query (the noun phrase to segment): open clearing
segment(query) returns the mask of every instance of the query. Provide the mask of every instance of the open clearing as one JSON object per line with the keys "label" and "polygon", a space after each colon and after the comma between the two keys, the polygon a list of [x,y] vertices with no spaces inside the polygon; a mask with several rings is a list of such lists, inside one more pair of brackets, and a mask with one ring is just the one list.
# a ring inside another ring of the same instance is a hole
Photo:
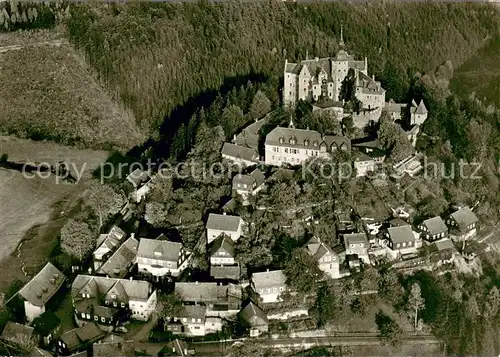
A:
{"label": "open clearing", "polygon": [[42,32],[17,32],[0,36],[0,108],[0,126],[5,133],[27,138],[46,138],[65,144],[96,148],[115,148],[125,150],[143,142],[144,138],[136,124],[134,116],[120,105],[116,104],[94,79],[84,61],[68,42],[57,32],[40,31]]}
{"label": "open clearing", "polygon": [[[70,210],[78,203],[80,197],[85,190],[92,172],[98,165],[106,160],[108,153],[104,151],[81,150],[48,142],[36,142],[28,140],[5,137],[0,137],[0,152],[8,154],[10,161],[23,162],[29,161],[55,163],[59,160],[63,160],[80,168],[85,164],[87,168],[80,184],[57,183],[54,176],[44,179],[37,177],[31,179],[25,178],[21,172],[10,170],[0,169],[0,247],[0,267],[2,274],[0,281],[0,291],[5,291],[9,284],[16,279],[27,280],[22,270],[23,265],[30,276],[45,263],[53,247],[60,229],[64,223]],[[15,251],[20,241],[24,241],[19,250]]]}

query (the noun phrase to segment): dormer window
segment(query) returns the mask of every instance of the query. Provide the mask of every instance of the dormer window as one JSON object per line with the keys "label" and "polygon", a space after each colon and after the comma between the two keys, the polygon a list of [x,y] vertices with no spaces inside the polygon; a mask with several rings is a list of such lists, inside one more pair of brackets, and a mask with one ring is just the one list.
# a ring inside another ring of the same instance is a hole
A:
{"label": "dormer window", "polygon": [[157,251],[155,251],[154,254],[156,256],[160,256],[163,254],[161,252]]}
{"label": "dormer window", "polygon": [[318,141],[314,141],[313,144],[314,147],[317,147],[318,145]]}
{"label": "dormer window", "polygon": [[289,143],[293,145],[297,144],[296,143],[296,138],[294,137],[292,137],[289,139]]}
{"label": "dormer window", "polygon": [[279,143],[283,144],[282,143],[284,142],[284,138],[282,137],[279,138]]}
{"label": "dormer window", "polygon": [[309,146],[309,141],[310,140],[306,139],[304,141],[304,146]]}
{"label": "dormer window", "polygon": [[327,145],[324,143],[323,142],[320,146],[320,150],[321,152],[325,152],[327,148]]}

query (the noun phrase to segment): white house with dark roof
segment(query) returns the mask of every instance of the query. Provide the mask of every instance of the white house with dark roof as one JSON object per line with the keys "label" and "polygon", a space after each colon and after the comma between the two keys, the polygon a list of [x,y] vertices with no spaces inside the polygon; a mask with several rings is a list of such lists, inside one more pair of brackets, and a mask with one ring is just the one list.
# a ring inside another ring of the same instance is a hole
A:
{"label": "white house with dark roof", "polygon": [[231,237],[225,234],[221,234],[211,243],[210,250],[210,264],[215,266],[220,265],[234,265],[235,261],[234,256],[235,244]]}
{"label": "white house with dark roof", "polygon": [[222,147],[221,152],[222,158],[242,166],[243,167],[248,167],[256,165],[259,163],[259,157],[258,153],[255,149],[237,145],[232,143],[225,142]]}
{"label": "white house with dark roof", "polygon": [[346,256],[357,256],[362,262],[366,264],[370,264],[370,260],[368,252],[370,245],[367,237],[365,233],[353,233],[351,234],[344,234],[343,238],[344,242],[345,252]]}
{"label": "white house with dark roof", "polygon": [[414,233],[410,225],[402,225],[404,226],[391,227],[387,229],[384,235],[387,243],[387,247],[390,249],[389,254],[394,258],[401,255],[413,254],[417,252],[417,247],[422,245],[418,233]]}
{"label": "white house with dark roof", "polygon": [[250,337],[256,337],[263,333],[267,333],[269,330],[269,321],[265,312],[251,301],[237,314],[247,323],[250,328]]}
{"label": "white house with dark roof", "polygon": [[93,254],[94,271],[97,271],[99,268],[115,250],[119,247],[126,236],[126,234],[123,230],[116,226],[113,226],[108,234],[101,234],[98,238],[96,244],[96,248]]}
{"label": "white house with dark roof", "polygon": [[458,255],[458,252],[451,240],[447,238],[444,238],[434,242],[434,246],[436,250],[430,257],[430,261],[435,267],[439,267],[444,264],[449,264],[453,263],[455,259]]}
{"label": "white house with dark roof", "polygon": [[243,232],[243,227],[244,223],[242,219],[238,216],[233,216],[231,215],[210,213],[206,225],[207,243],[209,244],[222,234],[226,234],[235,242],[240,238]]}
{"label": "white house with dark roof", "polygon": [[175,292],[185,304],[189,304],[202,305],[207,307],[206,314],[207,317],[226,317],[234,315],[239,311],[241,305],[242,295],[242,290],[240,285],[233,284],[223,285],[213,282],[175,282]]}
{"label": "white house with dark roof", "polygon": [[460,240],[468,239],[474,237],[477,233],[479,226],[479,220],[472,210],[466,206],[453,213],[446,219],[446,223],[450,230],[450,234]]}
{"label": "white house with dark roof", "polygon": [[379,148],[368,147],[364,146],[357,146],[353,151],[353,161],[354,167],[356,171],[356,177],[360,177],[368,175],[371,171],[373,173],[377,171],[377,169],[384,161],[386,156],[385,151]]}
{"label": "white house with dark roof", "polygon": [[284,164],[297,165],[304,163],[307,160],[314,157],[328,158],[331,154],[339,150],[349,152],[351,148],[350,141],[347,137],[339,136],[324,136],[323,138],[319,132],[312,130],[297,129],[292,127],[288,128],[280,127],[276,127],[266,136],[265,143],[265,163],[268,165],[280,166]]}
{"label": "white house with dark roof", "polygon": [[263,172],[257,168],[247,175],[238,174],[233,178],[232,183],[232,188],[233,192],[239,194],[243,199],[243,204],[248,206],[248,199],[250,195],[255,195],[264,188],[265,176]]}
{"label": "white house with dark roof", "polygon": [[81,327],[73,329],[62,334],[57,342],[57,346],[56,347],[58,355],[66,356],[78,351],[86,351],[90,344],[97,342],[105,337],[106,333],[95,323],[88,323]]}
{"label": "white house with dark roof", "polygon": [[166,325],[166,329],[174,334],[180,334],[190,336],[204,336],[206,333],[205,325],[206,319],[206,313],[207,307],[199,305],[183,305],[175,316],[170,317],[170,318]]}
{"label": "white house with dark roof", "polygon": [[138,252],[139,241],[132,236],[124,242],[120,246],[99,268],[96,272],[97,275],[103,275],[115,278],[124,278],[126,274],[130,271],[134,264],[136,260],[137,250]]}
{"label": "white house with dark roof", "polygon": [[78,320],[89,321],[110,325],[116,323],[116,316],[120,310],[126,311],[130,311],[132,318],[141,321],[147,321],[155,310],[157,301],[156,292],[153,287],[149,282],[130,279],[119,279],[104,277],[82,275],[78,275],[73,282],[71,289],[73,304],[76,316]]}
{"label": "white house with dark roof", "polygon": [[261,298],[263,303],[272,303],[279,302],[281,294],[285,292],[287,288],[286,285],[286,278],[282,270],[268,271],[257,273],[253,273],[251,277],[251,286],[254,291],[259,294]]}
{"label": "white house with dark roof", "polygon": [[332,249],[325,244],[317,237],[312,237],[306,244],[306,250],[313,258],[318,264],[319,269],[324,272],[333,279],[338,279],[342,277],[340,270],[340,266],[343,260],[342,258],[345,258],[345,251],[337,252]]}
{"label": "white house with dark roof", "polygon": [[438,216],[424,220],[421,224],[418,225],[418,229],[421,233],[422,238],[428,241],[435,241],[444,238],[448,238],[448,228],[443,219],[439,216]]}
{"label": "white house with dark roof", "polygon": [[61,287],[66,278],[60,271],[49,262],[26,284],[20,289],[18,293],[24,301],[25,314],[27,321],[31,323],[34,319],[42,314],[45,310],[45,306],[50,299],[54,296]]}
{"label": "white house with dark roof", "polygon": [[418,105],[417,104],[413,99],[410,109],[410,125],[422,125],[426,120],[428,115],[428,111],[422,99]]}
{"label": "white house with dark roof", "polygon": [[186,252],[181,243],[168,241],[142,238],[139,242],[136,259],[138,267],[138,272],[142,274],[149,274],[156,278],[159,278],[170,274],[175,277],[179,276],[182,271],[187,267],[190,254]]}

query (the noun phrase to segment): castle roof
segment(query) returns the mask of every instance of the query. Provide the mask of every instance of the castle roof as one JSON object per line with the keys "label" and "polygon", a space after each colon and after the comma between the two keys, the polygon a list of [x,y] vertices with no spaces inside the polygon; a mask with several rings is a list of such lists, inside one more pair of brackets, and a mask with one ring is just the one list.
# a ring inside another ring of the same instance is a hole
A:
{"label": "castle roof", "polygon": [[385,93],[385,91],[381,86],[380,82],[375,81],[371,78],[362,72],[357,72],[358,76],[357,85],[357,87],[361,88],[362,92],[365,94],[381,94]]}
{"label": "castle roof", "polygon": [[269,145],[290,147],[291,146],[301,148],[313,148],[317,149],[322,146],[326,146],[330,150],[335,143],[336,148],[340,148],[345,147],[349,152],[350,148],[350,141],[348,138],[341,136],[328,136],[322,137],[319,132],[312,130],[297,129],[293,128],[276,127],[266,136],[265,145]]}

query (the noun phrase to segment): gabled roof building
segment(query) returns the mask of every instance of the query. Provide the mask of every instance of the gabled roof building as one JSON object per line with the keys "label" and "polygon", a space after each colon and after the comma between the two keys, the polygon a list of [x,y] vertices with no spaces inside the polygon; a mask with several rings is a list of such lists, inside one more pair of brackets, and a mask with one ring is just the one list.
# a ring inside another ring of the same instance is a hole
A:
{"label": "gabled roof building", "polygon": [[186,267],[187,267],[190,255],[184,248],[182,243],[163,240],[141,238],[139,244],[137,255],[137,260],[138,270],[140,274],[150,275],[156,279],[169,275],[175,277],[179,276]]}

